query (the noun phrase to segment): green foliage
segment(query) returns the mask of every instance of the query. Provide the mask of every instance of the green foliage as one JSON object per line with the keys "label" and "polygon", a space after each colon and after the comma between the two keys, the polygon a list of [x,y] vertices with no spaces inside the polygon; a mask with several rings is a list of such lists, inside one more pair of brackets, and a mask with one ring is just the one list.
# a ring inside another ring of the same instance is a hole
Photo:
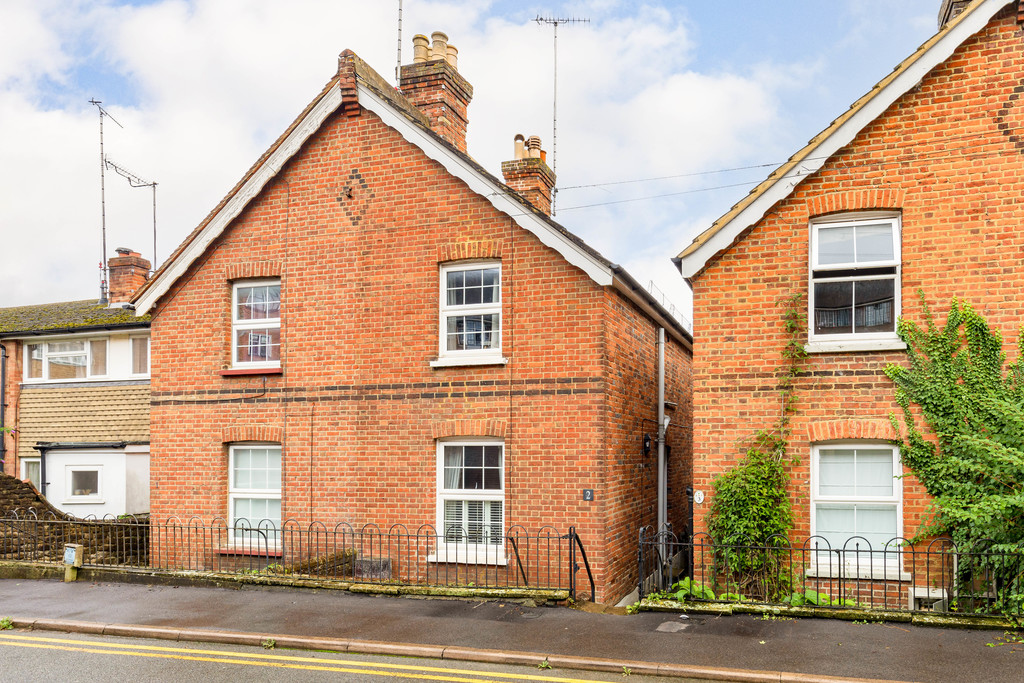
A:
{"label": "green foliage", "polygon": [[[1021,379],[1020,357],[1006,367],[1001,335],[969,306],[954,299],[944,327],[938,326],[925,306],[925,328],[901,319],[897,330],[908,346],[909,367],[891,365],[885,370],[896,386],[896,400],[902,410],[907,437],[900,445],[902,459],[934,498],[933,517],[919,535],[947,532],[962,551],[987,549],[1003,551],[1016,549],[1024,540],[1024,383]],[[912,405],[918,406],[925,422],[937,439],[937,443],[926,438],[916,422]]]}
{"label": "green foliage", "polygon": [[715,600],[716,598],[714,591],[704,584],[693,581],[690,577],[686,577],[681,581],[677,582],[666,597],[680,601],[684,601],[689,599],[710,600]]}
{"label": "green foliage", "polygon": [[543,670],[548,670],[553,668],[546,658],[540,662],[537,666],[537,668]]}
{"label": "green foliage", "polygon": [[[949,607],[962,611],[998,611],[1018,615],[1024,606],[1024,578],[1019,557],[1024,541],[1024,382],[1022,376],[1020,340],[1017,360],[1007,364],[1000,333],[968,304],[953,300],[945,324],[939,327],[925,303],[925,328],[901,319],[897,331],[908,346],[909,367],[891,365],[885,370],[896,386],[895,398],[902,412],[907,437],[900,444],[901,458],[933,498],[932,515],[919,531],[916,540],[939,533],[949,534],[960,552],[980,554],[963,555],[958,568],[958,589]],[[917,423],[915,406],[932,434],[927,438]],[[895,414],[891,422],[898,427]]]}
{"label": "green foliage", "polygon": [[261,641],[261,646],[265,649],[274,649],[276,646],[276,642],[273,638],[268,638]]}
{"label": "green foliage", "polygon": [[[717,569],[736,581],[743,591],[770,599],[789,590],[787,572],[780,570],[783,553],[775,550],[788,544],[786,538],[793,524],[788,491],[788,476],[785,466],[791,419],[797,410],[796,383],[806,352],[804,348],[806,320],[802,294],[798,293],[780,300],[779,305],[783,308],[782,319],[786,337],[781,353],[783,364],[776,370],[777,386],[781,401],[779,418],[772,428],[758,430],[746,445],[745,457],[736,467],[720,476],[713,482],[714,494],[708,520],[708,530],[715,544]],[[760,546],[743,548],[734,546]]]}
{"label": "green foliage", "polygon": [[13,621],[11,617],[7,616],[7,617],[0,618],[0,630],[10,630],[14,628]]}
{"label": "green foliage", "polygon": [[787,491],[788,475],[779,457],[785,446],[780,438],[761,432],[741,464],[717,478],[713,485],[715,494],[708,520],[708,531],[715,543],[717,570],[732,578],[743,592],[769,599],[789,588],[783,585],[787,572],[781,570],[781,562],[785,556],[784,548],[788,545],[787,535],[792,525],[792,515]]}

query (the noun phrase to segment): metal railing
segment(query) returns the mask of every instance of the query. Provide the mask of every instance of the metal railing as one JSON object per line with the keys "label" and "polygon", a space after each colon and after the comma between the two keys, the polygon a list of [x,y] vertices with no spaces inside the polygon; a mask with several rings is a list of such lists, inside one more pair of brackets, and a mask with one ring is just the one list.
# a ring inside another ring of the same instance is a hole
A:
{"label": "metal railing", "polygon": [[639,590],[641,597],[655,593],[680,599],[716,602],[753,602],[827,609],[852,608],[892,611],[923,611],[1024,617],[1024,546],[1007,549],[982,541],[969,548],[957,548],[949,538],[938,538],[925,543],[911,544],[904,538],[894,538],[878,548],[862,537],[852,537],[840,547],[833,547],[823,536],[813,536],[798,544],[777,535],[760,544],[718,545],[706,534],[697,534],[691,539],[646,527],[639,531]]}
{"label": "metal railing", "polygon": [[[151,521],[146,516],[96,519],[38,515],[32,510],[20,510],[0,518],[0,560],[61,563],[65,544],[75,543],[85,546],[84,566],[183,572],[214,572],[360,582],[443,587],[510,588],[529,590],[566,590],[576,598],[577,551],[585,558],[582,542],[573,526],[564,534],[549,526],[532,532],[516,525],[503,533],[468,534],[458,526],[440,534],[428,524],[411,530],[400,523],[383,529],[373,524],[363,525],[283,522],[279,526],[267,521],[252,525],[243,520],[230,527],[223,518]],[[593,593],[594,579],[586,562],[585,567]]]}

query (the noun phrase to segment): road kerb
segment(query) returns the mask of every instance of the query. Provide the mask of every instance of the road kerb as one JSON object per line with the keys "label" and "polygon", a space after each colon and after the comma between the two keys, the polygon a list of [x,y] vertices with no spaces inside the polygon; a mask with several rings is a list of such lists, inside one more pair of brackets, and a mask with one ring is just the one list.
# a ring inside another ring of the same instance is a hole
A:
{"label": "road kerb", "polygon": [[624,673],[627,668],[631,674],[689,678],[738,683],[907,683],[898,681],[825,676],[809,674],[716,668],[663,663],[629,661],[516,651],[510,651],[368,641],[204,629],[181,629],[125,624],[110,624],[73,620],[51,619],[33,619],[14,617],[11,622],[15,628],[154,639],[242,645],[257,647],[271,641],[277,646],[299,649],[414,657],[528,666],[536,666],[544,661],[556,668]]}

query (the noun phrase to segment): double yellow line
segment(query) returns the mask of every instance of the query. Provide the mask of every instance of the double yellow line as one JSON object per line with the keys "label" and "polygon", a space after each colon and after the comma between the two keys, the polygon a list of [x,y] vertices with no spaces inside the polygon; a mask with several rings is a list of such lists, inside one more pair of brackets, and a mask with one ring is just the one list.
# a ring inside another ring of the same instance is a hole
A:
{"label": "double yellow line", "polygon": [[483,681],[540,681],[552,683],[601,683],[580,679],[537,675],[491,672],[402,664],[377,663],[348,659],[320,659],[311,657],[258,653],[253,653],[99,642],[61,638],[27,636],[0,632],[0,645],[5,646],[56,650],[137,657],[156,658],[290,669],[338,672],[370,675],[468,683],[479,683]]}

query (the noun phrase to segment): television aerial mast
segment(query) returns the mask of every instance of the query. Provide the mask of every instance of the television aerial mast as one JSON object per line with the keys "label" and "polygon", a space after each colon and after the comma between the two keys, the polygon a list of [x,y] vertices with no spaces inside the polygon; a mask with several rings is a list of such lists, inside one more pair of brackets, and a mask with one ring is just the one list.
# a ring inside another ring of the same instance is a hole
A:
{"label": "television aerial mast", "polygon": [[[562,24],[590,23],[589,18],[578,18],[572,17],[566,18],[546,17],[538,15],[534,21],[540,25],[546,24],[553,26],[553,114],[552,137],[552,170],[555,174],[557,183],[557,60],[558,48],[557,44],[558,26]],[[551,206],[551,215],[555,216],[555,205],[557,190],[556,186],[552,189]]]}

